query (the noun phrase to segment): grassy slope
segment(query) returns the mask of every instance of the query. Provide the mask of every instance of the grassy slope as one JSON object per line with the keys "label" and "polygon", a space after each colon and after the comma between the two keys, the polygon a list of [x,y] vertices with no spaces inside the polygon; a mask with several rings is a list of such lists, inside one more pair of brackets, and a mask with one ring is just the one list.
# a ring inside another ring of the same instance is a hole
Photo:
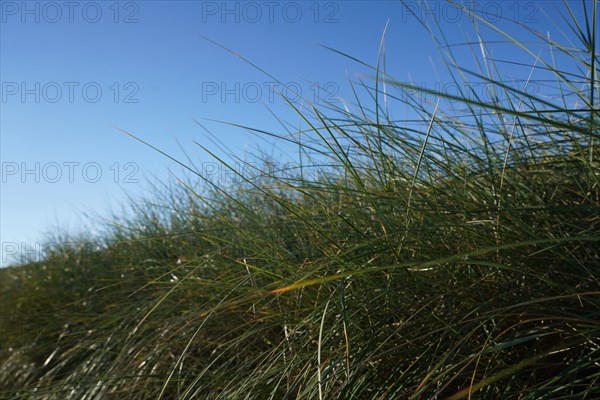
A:
{"label": "grassy slope", "polygon": [[[262,176],[227,191],[196,178],[207,190],[197,194],[191,187],[160,188],[151,203],[133,204],[137,216],[107,230],[101,251],[57,252],[41,262],[0,270],[1,304],[0,395],[6,398],[114,399],[183,398],[231,399],[332,398],[464,398],[474,391],[480,398],[577,398],[598,396],[600,317],[599,277],[600,201],[596,90],[591,89],[597,60],[593,32],[583,26],[580,51],[551,42],[547,45],[580,63],[575,79],[547,60],[534,60],[554,73],[557,98],[511,91],[509,85],[482,73],[479,79],[495,84],[506,100],[484,104],[472,93],[464,93],[459,112],[448,107],[440,93],[440,105],[406,99],[423,120],[417,126],[394,120],[381,108],[383,76],[389,88],[408,89],[376,69],[377,84],[365,88],[373,99],[373,111],[361,102],[353,113],[342,109],[313,110],[313,116],[303,115],[312,129],[280,139],[296,142],[303,152],[304,170]],[[332,165],[315,181],[306,177],[317,160]],[[465,72],[453,67],[457,80]]]}

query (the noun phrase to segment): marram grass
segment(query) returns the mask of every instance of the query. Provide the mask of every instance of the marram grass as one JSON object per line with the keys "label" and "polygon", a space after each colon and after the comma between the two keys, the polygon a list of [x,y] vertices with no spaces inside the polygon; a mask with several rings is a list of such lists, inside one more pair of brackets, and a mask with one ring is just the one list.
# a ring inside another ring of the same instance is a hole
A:
{"label": "marram grass", "polygon": [[[0,270],[0,397],[10,399],[486,399],[590,399],[600,397],[600,176],[596,22],[597,2],[586,2],[584,21],[566,4],[562,23],[580,42],[566,44],[539,36],[548,51],[541,55],[500,30],[495,33],[530,56],[532,84],[538,68],[553,76],[545,93],[531,94],[502,79],[499,65],[474,53],[481,69],[458,66],[442,32],[424,22],[438,43],[449,72],[457,82],[476,79],[494,86],[502,96],[487,102],[466,91],[453,97],[396,81],[376,64],[373,84],[350,82],[357,98],[348,108],[331,106],[298,111],[307,128],[294,134],[254,131],[299,147],[299,167],[289,172],[266,169],[251,178],[239,173],[238,185],[225,189],[198,174],[189,163],[190,178],[155,188],[157,195],[146,203],[132,203],[133,216],[108,226],[97,249],[50,253],[42,260]],[[394,120],[387,110],[395,105],[410,106],[419,121]],[[485,55],[492,44],[479,37],[474,47]],[[486,28],[486,20],[474,16],[477,33]]]}

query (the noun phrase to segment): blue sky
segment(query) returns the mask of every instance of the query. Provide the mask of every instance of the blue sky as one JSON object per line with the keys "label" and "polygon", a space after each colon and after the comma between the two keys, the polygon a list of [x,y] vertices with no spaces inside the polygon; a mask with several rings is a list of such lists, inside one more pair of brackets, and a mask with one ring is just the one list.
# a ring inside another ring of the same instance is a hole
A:
{"label": "blue sky", "polygon": [[[265,129],[280,129],[268,108],[293,125],[298,122],[292,111],[274,93],[283,89],[258,70],[202,37],[204,36],[239,53],[318,105],[326,99],[351,98],[347,79],[370,74],[366,68],[319,45],[332,47],[374,65],[384,27],[390,19],[385,45],[388,73],[398,79],[436,84],[432,65],[439,66],[440,58],[427,32],[399,1],[246,1],[167,1],[25,2],[2,1],[0,33],[2,190],[1,195],[1,233],[3,265],[8,253],[26,253],[47,240],[47,233],[58,227],[73,232],[93,230],[101,215],[108,217],[124,203],[127,194],[135,197],[147,194],[147,178],[168,179],[169,170],[179,171],[176,165],[156,152],[118,131],[117,127],[130,132],[183,160],[184,156],[177,142],[201,164],[214,162],[192,142],[213,146],[194,119],[201,121],[236,154],[243,156],[260,148],[277,155],[286,149],[274,150],[268,140],[260,141],[245,131],[205,120],[223,120]],[[547,21],[543,9],[555,16],[549,1],[478,1],[475,8],[516,20],[542,32],[556,30]],[[452,43],[465,42],[464,29],[469,30],[469,17],[442,1],[434,1],[430,18],[437,18]],[[407,4],[420,13],[416,0]],[[512,55],[499,48],[498,55]]]}

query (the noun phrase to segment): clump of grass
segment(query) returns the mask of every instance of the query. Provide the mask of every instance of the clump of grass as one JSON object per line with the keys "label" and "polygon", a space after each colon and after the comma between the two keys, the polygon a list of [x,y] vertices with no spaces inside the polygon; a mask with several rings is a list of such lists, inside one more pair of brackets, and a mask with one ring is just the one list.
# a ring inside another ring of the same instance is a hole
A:
{"label": "clump of grass", "polygon": [[[264,171],[251,178],[239,172],[240,184],[224,190],[188,165],[192,177],[178,186],[158,187],[156,199],[134,205],[134,217],[111,226],[97,251],[49,254],[43,261],[1,270],[3,340],[0,347],[0,384],[4,398],[227,399],[476,398],[592,398],[598,396],[600,319],[599,274],[600,208],[597,99],[596,6],[596,2],[584,5],[587,15],[581,23],[567,4],[565,24],[579,37],[579,45],[565,45],[540,35],[550,54],[561,54],[574,69],[566,70],[499,30],[504,39],[531,55],[532,83],[538,68],[554,77],[548,95],[520,90],[501,78],[499,65],[484,56],[481,69],[470,71],[458,65],[442,32],[423,21],[439,44],[449,72],[461,89],[463,80],[479,79],[504,95],[488,102],[465,90],[454,97],[394,80],[376,65],[374,83],[352,83],[355,94],[362,90],[373,100],[371,109],[358,94],[352,107],[326,107],[298,113],[308,128],[295,134],[261,133],[297,145],[302,156],[297,171]],[[395,101],[410,106],[418,121],[394,120],[387,109]],[[487,55],[491,44],[478,37],[475,47]],[[413,97],[395,95],[392,89],[415,92]],[[478,33],[487,22],[474,14]]]}

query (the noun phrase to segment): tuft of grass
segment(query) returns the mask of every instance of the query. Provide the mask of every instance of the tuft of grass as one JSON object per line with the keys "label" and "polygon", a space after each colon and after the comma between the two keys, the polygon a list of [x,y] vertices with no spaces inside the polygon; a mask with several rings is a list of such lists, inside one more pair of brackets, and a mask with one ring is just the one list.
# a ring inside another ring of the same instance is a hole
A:
{"label": "tuft of grass", "polygon": [[[540,53],[473,13],[475,70],[464,68],[440,27],[422,21],[440,48],[447,71],[461,91],[455,96],[394,80],[376,63],[373,83],[349,82],[356,97],[348,107],[325,106],[302,111],[290,102],[307,128],[298,132],[264,132],[254,127],[240,127],[299,148],[298,168],[277,170],[270,159],[236,160],[257,173],[250,176],[203,147],[235,175],[237,183],[226,188],[200,174],[191,163],[174,160],[189,169],[189,178],[157,186],[155,197],[145,202],[132,202],[132,217],[115,219],[93,249],[57,249],[42,260],[0,270],[0,397],[17,399],[269,399],[594,398],[599,396],[600,322],[600,159],[598,155],[597,1],[584,3],[584,20],[565,2],[562,23],[580,42],[565,44],[530,30],[546,48]],[[542,73],[546,92],[534,94],[503,78],[500,64],[489,58],[492,42],[482,39],[485,28],[530,57],[529,85]],[[489,102],[463,84],[474,80],[492,86],[498,95]],[[390,113],[394,106],[409,106],[415,118],[395,120]],[[56,241],[83,241],[64,237]]]}

